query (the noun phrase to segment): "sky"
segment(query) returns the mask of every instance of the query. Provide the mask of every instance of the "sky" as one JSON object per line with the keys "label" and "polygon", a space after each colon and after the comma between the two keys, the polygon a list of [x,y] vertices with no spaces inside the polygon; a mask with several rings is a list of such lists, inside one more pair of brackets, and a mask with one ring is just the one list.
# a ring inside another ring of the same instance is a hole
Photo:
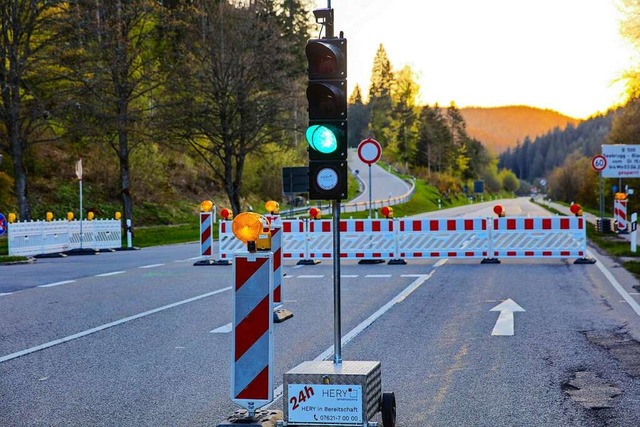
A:
{"label": "sky", "polygon": [[[619,77],[634,63],[634,52],[619,32],[620,12],[616,0],[316,0],[316,8],[326,8],[330,2],[335,14],[335,35],[342,31],[348,42],[348,80],[349,94],[358,83],[365,97],[368,93],[374,56],[380,44],[384,46],[395,71],[408,64],[415,71],[420,88],[420,103],[447,106],[453,101],[459,107],[477,106],[486,107],[513,105],[527,105],[556,111],[580,119],[602,112],[621,101],[625,86]],[[318,37],[320,28],[318,24],[312,33],[312,37]]]}

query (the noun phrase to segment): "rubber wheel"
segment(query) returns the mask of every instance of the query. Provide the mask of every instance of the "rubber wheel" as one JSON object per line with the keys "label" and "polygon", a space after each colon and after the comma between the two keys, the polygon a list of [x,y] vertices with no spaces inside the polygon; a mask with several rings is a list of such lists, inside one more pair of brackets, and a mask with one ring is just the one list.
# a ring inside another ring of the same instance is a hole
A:
{"label": "rubber wheel", "polygon": [[396,423],[396,402],[394,393],[383,393],[382,398],[381,405],[382,421],[383,427],[395,427]]}

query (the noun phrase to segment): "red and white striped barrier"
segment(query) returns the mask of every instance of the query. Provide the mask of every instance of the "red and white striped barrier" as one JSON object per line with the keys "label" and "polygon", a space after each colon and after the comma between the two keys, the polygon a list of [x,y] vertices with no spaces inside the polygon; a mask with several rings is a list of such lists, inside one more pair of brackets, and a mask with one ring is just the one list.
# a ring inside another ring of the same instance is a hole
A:
{"label": "red and white striped barrier", "polygon": [[283,234],[282,229],[282,221],[280,216],[266,216],[270,224],[271,242],[271,250],[273,253],[273,272],[274,274],[273,279],[274,295],[273,297],[275,306],[280,306],[283,302],[282,289],[283,277],[282,260],[283,262],[282,239]]}
{"label": "red and white striped barrier", "polygon": [[232,231],[232,221],[223,221],[225,220],[219,222],[219,260],[224,260],[231,261],[234,252],[246,250],[246,246],[243,242],[236,238]]}
{"label": "red and white striped barrier", "polygon": [[200,256],[207,257],[211,258],[212,254],[213,225],[212,218],[212,212],[200,212]]}
{"label": "red and white striped barrier", "polygon": [[567,258],[571,257],[586,258],[586,234],[585,221],[583,217],[564,217],[508,218],[493,219],[493,224],[491,244],[491,256],[497,258],[529,258],[533,257],[554,258]]}
{"label": "red and white striped barrier", "polygon": [[614,202],[614,218],[616,222],[616,226],[618,231],[623,233],[627,232],[627,199],[620,200],[616,199]]}
{"label": "red and white striped barrier", "polygon": [[[586,233],[584,219],[580,217],[539,217],[535,218],[503,217],[498,219],[476,218],[432,219],[401,219],[397,220],[383,219],[342,220],[340,224],[341,258],[357,260],[368,259],[394,260],[401,259],[457,258],[477,258],[494,261],[498,258],[550,257],[559,258],[575,257],[584,260],[586,256]],[[333,220],[283,220],[282,255],[284,259],[297,260],[331,259],[333,254]],[[221,232],[220,257],[228,257],[241,246],[231,233],[226,236]]]}
{"label": "red and white striped barrier", "polygon": [[487,225],[487,219],[480,218],[476,219],[427,219],[417,220],[405,219],[399,220],[399,258],[427,258],[456,257],[463,258],[486,258],[488,254],[489,242],[489,231]]}
{"label": "red and white striped barrier", "polygon": [[272,279],[273,261],[271,253],[246,253],[234,253],[234,267],[235,289],[233,295],[233,318],[231,396],[232,401],[246,409],[251,417],[255,410],[271,402],[273,398],[274,355],[273,342],[273,283]]}

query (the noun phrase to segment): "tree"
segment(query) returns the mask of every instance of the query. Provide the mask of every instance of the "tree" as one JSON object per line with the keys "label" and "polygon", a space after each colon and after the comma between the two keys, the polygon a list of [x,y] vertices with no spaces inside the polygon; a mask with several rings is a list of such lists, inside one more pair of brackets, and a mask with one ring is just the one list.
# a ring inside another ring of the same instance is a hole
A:
{"label": "tree", "polygon": [[62,42],[54,31],[56,21],[62,11],[63,1],[5,0],[0,3],[0,150],[8,154],[13,164],[14,182],[14,190],[21,220],[30,220],[31,216],[28,190],[27,167],[28,150],[33,144],[54,140],[55,136],[49,120],[53,103],[52,92],[48,89],[53,77],[47,74],[51,67],[47,51],[57,44]]}
{"label": "tree", "polygon": [[360,142],[369,136],[369,131],[368,129],[370,117],[370,112],[368,106],[364,104],[362,97],[360,86],[357,83],[348,101],[348,143],[350,147],[357,147]]}
{"label": "tree", "polygon": [[403,163],[408,162],[416,148],[417,120],[417,109],[416,105],[420,87],[416,81],[415,74],[410,66],[406,66],[395,74],[394,84],[392,86],[391,96],[393,105],[391,127],[392,140],[389,142],[389,146],[396,155],[396,158]]}
{"label": "tree", "polygon": [[374,137],[385,147],[391,142],[391,135],[389,134],[390,116],[393,106],[392,95],[392,86],[394,81],[394,77],[391,64],[386,51],[381,43],[375,55],[371,76],[371,83],[369,91],[369,106],[371,114],[370,128]]}
{"label": "tree", "polygon": [[159,36],[157,24],[160,7],[154,0],[116,0],[110,1],[78,0],[75,4],[75,10],[70,14],[69,31],[75,31],[74,49],[63,58],[69,70],[69,77],[75,86],[75,100],[77,108],[67,116],[70,125],[74,126],[79,138],[106,144],[115,152],[119,163],[120,189],[125,220],[133,218],[133,207],[131,157],[133,151],[151,139],[151,131],[158,128],[155,124],[159,90],[164,83],[159,68],[158,48]]}
{"label": "tree", "polygon": [[283,30],[271,3],[267,1],[255,1],[245,7],[237,7],[225,2],[205,2],[195,5],[183,22],[187,36],[180,39],[180,48],[173,60],[172,85],[168,87],[166,96],[173,101],[174,108],[165,111],[166,123],[177,137],[187,142],[200,156],[223,186],[234,213],[242,209],[243,177],[246,159],[249,154],[260,155],[269,144],[276,144],[281,147],[289,145],[291,132],[295,129],[291,105],[302,105],[298,98],[302,92],[303,75],[290,72],[296,67],[296,56],[291,53],[303,48],[281,35]]}

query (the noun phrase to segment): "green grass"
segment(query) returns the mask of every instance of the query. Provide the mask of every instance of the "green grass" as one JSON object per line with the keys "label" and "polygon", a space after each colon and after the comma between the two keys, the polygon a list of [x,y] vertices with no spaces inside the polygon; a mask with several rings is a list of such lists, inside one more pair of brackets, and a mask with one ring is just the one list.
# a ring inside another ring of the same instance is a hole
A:
{"label": "green grass", "polygon": [[[145,247],[199,241],[199,223],[193,221],[193,223],[171,226],[156,226],[136,228],[134,231],[133,241],[133,245],[137,247]],[[214,224],[214,238],[217,238],[218,232],[218,228]],[[126,246],[126,232],[123,238],[123,246]]]}

